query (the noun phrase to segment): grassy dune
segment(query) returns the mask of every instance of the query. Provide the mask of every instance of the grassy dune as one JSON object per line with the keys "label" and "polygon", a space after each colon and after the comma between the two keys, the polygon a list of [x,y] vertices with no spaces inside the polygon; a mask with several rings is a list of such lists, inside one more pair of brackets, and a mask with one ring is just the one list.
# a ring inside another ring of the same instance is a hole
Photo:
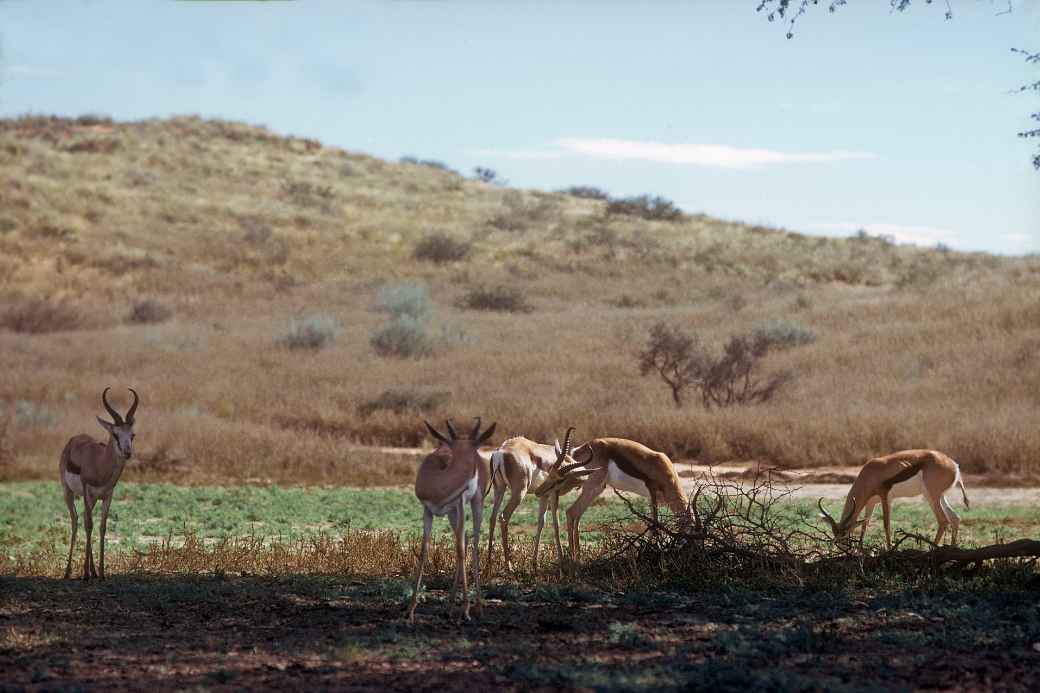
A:
{"label": "grassy dune", "polygon": [[[499,431],[549,439],[574,424],[580,436],[630,436],[676,456],[718,461],[755,458],[792,466],[852,463],[905,447],[943,448],[969,471],[1035,476],[1040,455],[1040,260],[894,245],[876,238],[824,239],[689,214],[676,223],[607,214],[605,202],[481,184],[433,166],[389,162],[254,127],[190,117],[129,123],[40,117],[0,121],[0,404],[0,480],[52,478],[64,440],[75,432],[93,431],[102,387],[132,385],[143,395],[138,418],[139,459],[128,472],[128,480],[204,484],[252,480],[282,484],[388,485],[410,482],[416,457],[364,449],[361,445],[424,445],[419,417],[498,420]],[[639,375],[635,357],[651,324],[663,320],[682,326],[713,345],[769,321],[784,320],[813,331],[816,341],[767,356],[766,371],[791,370],[795,378],[771,403],[706,412],[695,400],[677,410],[661,381]],[[369,340],[389,317],[378,309],[380,289],[401,280],[426,285],[434,305],[432,353],[421,359],[379,357]],[[284,341],[292,322],[319,313],[338,323],[338,334],[322,349],[289,349]],[[459,302],[472,288],[501,285],[518,293],[532,309],[523,313],[464,310]],[[463,260],[441,264],[415,259],[416,244],[440,232],[469,249]],[[131,315],[144,299],[170,314],[155,323]],[[372,407],[388,389],[416,403],[394,409]]]}

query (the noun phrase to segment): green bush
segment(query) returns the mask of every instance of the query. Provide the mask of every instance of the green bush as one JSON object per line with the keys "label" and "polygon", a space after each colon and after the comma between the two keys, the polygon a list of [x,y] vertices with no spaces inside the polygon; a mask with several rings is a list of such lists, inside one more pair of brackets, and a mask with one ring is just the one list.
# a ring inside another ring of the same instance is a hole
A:
{"label": "green bush", "polygon": [[752,335],[755,339],[763,341],[771,348],[778,349],[784,349],[812,343],[817,339],[814,331],[796,322],[782,319],[765,321],[755,326],[752,331]]}
{"label": "green bush", "polygon": [[645,195],[611,199],[607,205],[606,214],[611,215],[635,216],[647,220],[676,221],[682,218],[683,213],[672,201],[660,196]]}
{"label": "green bush", "polygon": [[458,306],[465,309],[504,312],[529,312],[533,310],[520,288],[500,285],[489,287],[480,286],[471,288],[460,298]]}
{"label": "green bush", "polygon": [[331,316],[322,314],[315,314],[291,321],[289,331],[280,341],[291,349],[308,349],[317,350],[331,343],[339,333],[340,329],[338,321]]}
{"label": "green bush", "polygon": [[407,358],[417,358],[429,355],[433,350],[435,339],[430,335],[428,324],[425,320],[419,320],[406,314],[402,314],[392,319],[382,327],[373,332],[370,338],[370,344],[378,355],[386,357]]}
{"label": "green bush", "polygon": [[443,232],[434,232],[424,237],[415,247],[413,254],[415,259],[433,262],[437,264],[441,264],[460,261],[467,257],[472,247],[472,243],[455,238]]}
{"label": "green bush", "polygon": [[423,284],[411,282],[401,282],[384,286],[379,293],[379,305],[381,309],[389,313],[394,317],[405,315],[417,320],[427,319],[432,313],[433,305],[427,286]]}

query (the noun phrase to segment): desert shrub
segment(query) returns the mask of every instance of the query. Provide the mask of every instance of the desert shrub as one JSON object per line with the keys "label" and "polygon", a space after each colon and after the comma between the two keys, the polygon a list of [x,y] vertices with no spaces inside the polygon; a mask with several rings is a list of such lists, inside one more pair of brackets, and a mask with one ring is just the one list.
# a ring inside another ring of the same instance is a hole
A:
{"label": "desert shrub", "polygon": [[473,171],[475,179],[481,182],[500,186],[504,186],[508,184],[508,181],[500,177],[498,173],[494,170],[486,167],[475,167]]}
{"label": "desert shrub", "polygon": [[431,316],[433,307],[428,288],[423,284],[408,282],[385,285],[379,292],[379,307],[394,317],[405,315],[417,320],[425,319]]}
{"label": "desert shrub", "polygon": [[672,201],[660,196],[652,196],[644,194],[642,195],[611,199],[608,203],[606,210],[607,215],[614,215],[635,216],[647,220],[676,221],[682,218],[683,213]]}
{"label": "desert shrub", "polygon": [[163,304],[153,299],[135,300],[127,319],[132,323],[147,324],[161,323],[169,319],[172,315],[172,310]]}
{"label": "desert shrub", "polygon": [[609,193],[597,187],[585,185],[572,186],[558,190],[559,193],[565,194],[570,196],[584,199],[603,200],[609,200]]}
{"label": "desert shrub", "polygon": [[429,355],[433,351],[435,340],[431,334],[428,321],[420,320],[406,314],[402,314],[392,319],[382,327],[373,332],[370,338],[370,344],[378,355],[385,357],[408,358],[417,358]]}
{"label": "desert shrub", "polygon": [[427,392],[420,392],[408,389],[391,389],[384,391],[378,396],[359,404],[357,408],[361,417],[366,418],[377,411],[389,411],[395,414],[404,414],[410,412],[422,413],[435,411],[451,394],[443,391]]}
{"label": "desert shrub", "polygon": [[813,330],[793,321],[781,319],[777,319],[760,323],[753,328],[752,335],[755,339],[764,341],[772,349],[783,349],[813,343],[816,339],[816,335]]}
{"label": "desert shrub", "polygon": [[80,316],[75,310],[65,304],[44,299],[31,299],[16,304],[8,308],[0,318],[0,326],[13,332],[31,334],[42,334],[63,331],[75,330],[81,326]]}
{"label": "desert shrub", "polygon": [[532,306],[528,303],[522,290],[517,287],[501,285],[494,286],[478,286],[470,288],[458,301],[459,307],[464,309],[503,312],[529,312],[533,310]]}
{"label": "desert shrub", "polygon": [[687,334],[680,328],[659,321],[651,328],[648,343],[638,355],[639,374],[645,376],[655,371],[670,388],[675,406],[680,407],[683,403],[684,392],[701,381],[709,367],[709,358],[706,349],[697,336]]}
{"label": "desert shrub", "polygon": [[809,295],[803,293],[799,293],[794,302],[794,308],[798,310],[809,310],[812,306],[812,300]]}
{"label": "desert shrub", "polygon": [[331,186],[316,185],[307,181],[295,181],[286,179],[282,183],[282,193],[294,204],[305,207],[318,207],[324,210],[330,209],[330,204],[334,197]]}
{"label": "desert shrub", "polygon": [[716,355],[695,335],[688,334],[678,327],[659,322],[652,327],[646,347],[637,355],[640,374],[645,376],[656,372],[671,390],[674,404],[678,407],[682,406],[685,391],[691,388],[700,393],[703,406],[707,409],[765,402],[773,398],[777,392],[792,376],[787,372],[774,373],[767,377],[760,376],[761,363],[773,346],[767,338],[752,334],[731,336],[724,346],[721,354]]}
{"label": "desert shrub", "polygon": [[340,331],[339,323],[334,317],[322,314],[313,314],[300,319],[292,319],[288,332],[279,341],[290,349],[308,349],[317,350],[332,343]]}
{"label": "desert shrub", "polygon": [[468,241],[463,241],[443,232],[434,232],[425,236],[414,248],[413,257],[418,260],[423,260],[441,264],[460,261],[467,257],[472,248],[472,243]]}
{"label": "desert shrub", "polygon": [[445,163],[435,159],[420,159],[414,156],[409,155],[399,158],[400,163],[423,166],[458,175],[458,171],[452,168]]}

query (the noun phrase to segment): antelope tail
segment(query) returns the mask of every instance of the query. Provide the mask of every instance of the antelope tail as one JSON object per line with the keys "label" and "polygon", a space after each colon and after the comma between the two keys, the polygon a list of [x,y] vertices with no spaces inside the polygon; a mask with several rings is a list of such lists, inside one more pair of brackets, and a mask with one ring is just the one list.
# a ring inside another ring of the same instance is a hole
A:
{"label": "antelope tail", "polygon": [[955,481],[955,485],[959,485],[962,495],[962,497],[965,507],[970,509],[970,505],[969,500],[966,494],[966,490],[961,476],[960,470],[958,464],[957,471]]}

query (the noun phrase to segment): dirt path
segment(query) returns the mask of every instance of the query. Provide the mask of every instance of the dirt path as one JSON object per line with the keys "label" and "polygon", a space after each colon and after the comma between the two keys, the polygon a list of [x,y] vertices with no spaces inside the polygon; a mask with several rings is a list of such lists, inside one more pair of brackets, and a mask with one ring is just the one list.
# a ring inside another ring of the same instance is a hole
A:
{"label": "dirt path", "polygon": [[[829,467],[806,470],[778,470],[770,476],[774,484],[780,488],[791,490],[791,497],[836,500],[844,499],[858,471],[858,467]],[[1033,486],[999,485],[999,481],[978,475],[965,475],[964,482],[969,499],[973,505],[999,504],[1004,505],[1040,505],[1040,487]],[[712,474],[718,479],[750,485],[755,482],[754,467],[752,463],[740,463],[726,464],[713,467],[694,463],[678,462],[675,466],[685,488],[691,493],[700,481]],[[960,493],[958,491],[946,497],[953,502],[960,504]]]}

